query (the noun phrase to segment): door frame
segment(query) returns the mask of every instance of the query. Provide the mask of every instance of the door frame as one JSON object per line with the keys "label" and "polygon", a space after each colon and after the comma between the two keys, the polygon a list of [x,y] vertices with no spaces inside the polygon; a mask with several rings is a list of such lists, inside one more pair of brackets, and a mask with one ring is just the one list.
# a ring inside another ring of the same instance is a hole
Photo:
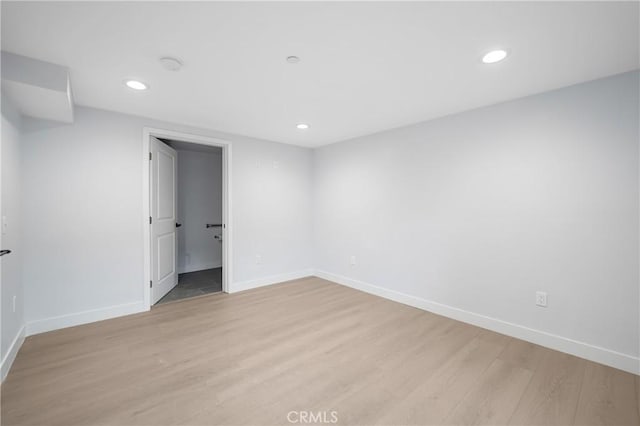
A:
{"label": "door frame", "polygon": [[223,239],[222,256],[223,277],[222,275],[222,291],[228,294],[232,276],[232,239],[231,170],[231,142],[222,139],[170,130],[147,127],[143,127],[142,154],[143,167],[142,174],[142,201],[143,213],[142,217],[143,235],[143,255],[144,263],[143,284],[144,303],[147,308],[151,308],[151,290],[150,286],[151,276],[151,236],[149,220],[150,214],[150,164],[149,160],[150,144],[150,137],[179,140],[185,142],[218,147],[222,147],[222,173],[223,177],[222,206]]}

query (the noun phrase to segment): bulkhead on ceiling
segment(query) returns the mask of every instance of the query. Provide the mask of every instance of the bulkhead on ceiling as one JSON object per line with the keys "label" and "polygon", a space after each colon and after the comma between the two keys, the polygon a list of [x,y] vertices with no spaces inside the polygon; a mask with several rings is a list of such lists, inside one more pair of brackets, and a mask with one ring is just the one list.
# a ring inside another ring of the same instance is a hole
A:
{"label": "bulkhead on ceiling", "polygon": [[69,73],[69,69],[66,67],[7,52],[2,51],[1,61],[2,93],[8,97],[17,107],[24,116],[66,123],[72,123],[74,118],[73,103]]}

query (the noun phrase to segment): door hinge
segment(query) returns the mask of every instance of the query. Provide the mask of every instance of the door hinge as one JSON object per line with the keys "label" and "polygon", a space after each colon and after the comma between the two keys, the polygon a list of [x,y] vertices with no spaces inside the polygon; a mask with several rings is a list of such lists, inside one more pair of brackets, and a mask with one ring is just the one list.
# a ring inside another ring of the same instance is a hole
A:
{"label": "door hinge", "polygon": [[153,153],[149,152],[149,160],[152,160],[152,154]]}
{"label": "door hinge", "polygon": [[151,280],[150,282],[150,288],[154,287],[153,286],[153,284]]}
{"label": "door hinge", "polygon": [[152,218],[150,215],[149,220],[149,224],[152,224]]}

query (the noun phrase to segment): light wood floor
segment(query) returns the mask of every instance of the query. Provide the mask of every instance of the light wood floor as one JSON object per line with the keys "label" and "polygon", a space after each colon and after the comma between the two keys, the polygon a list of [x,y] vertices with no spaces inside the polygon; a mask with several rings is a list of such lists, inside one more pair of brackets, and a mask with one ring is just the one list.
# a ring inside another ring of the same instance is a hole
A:
{"label": "light wood floor", "polygon": [[317,279],[309,278],[231,295],[219,294],[163,305],[150,312],[33,336],[26,340],[2,389],[2,424],[85,425],[266,425],[289,424],[287,416],[291,411],[326,412],[327,422],[335,410],[339,424],[469,424],[640,425],[636,376]]}

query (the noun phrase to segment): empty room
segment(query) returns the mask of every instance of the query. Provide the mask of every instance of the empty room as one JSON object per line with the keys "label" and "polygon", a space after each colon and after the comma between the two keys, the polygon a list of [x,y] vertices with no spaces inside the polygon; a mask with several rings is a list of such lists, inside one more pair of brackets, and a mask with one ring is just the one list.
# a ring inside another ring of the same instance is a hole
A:
{"label": "empty room", "polygon": [[1,1],[0,281],[0,422],[3,426],[184,425],[640,425],[640,1],[468,1],[187,2],[175,1]]}

